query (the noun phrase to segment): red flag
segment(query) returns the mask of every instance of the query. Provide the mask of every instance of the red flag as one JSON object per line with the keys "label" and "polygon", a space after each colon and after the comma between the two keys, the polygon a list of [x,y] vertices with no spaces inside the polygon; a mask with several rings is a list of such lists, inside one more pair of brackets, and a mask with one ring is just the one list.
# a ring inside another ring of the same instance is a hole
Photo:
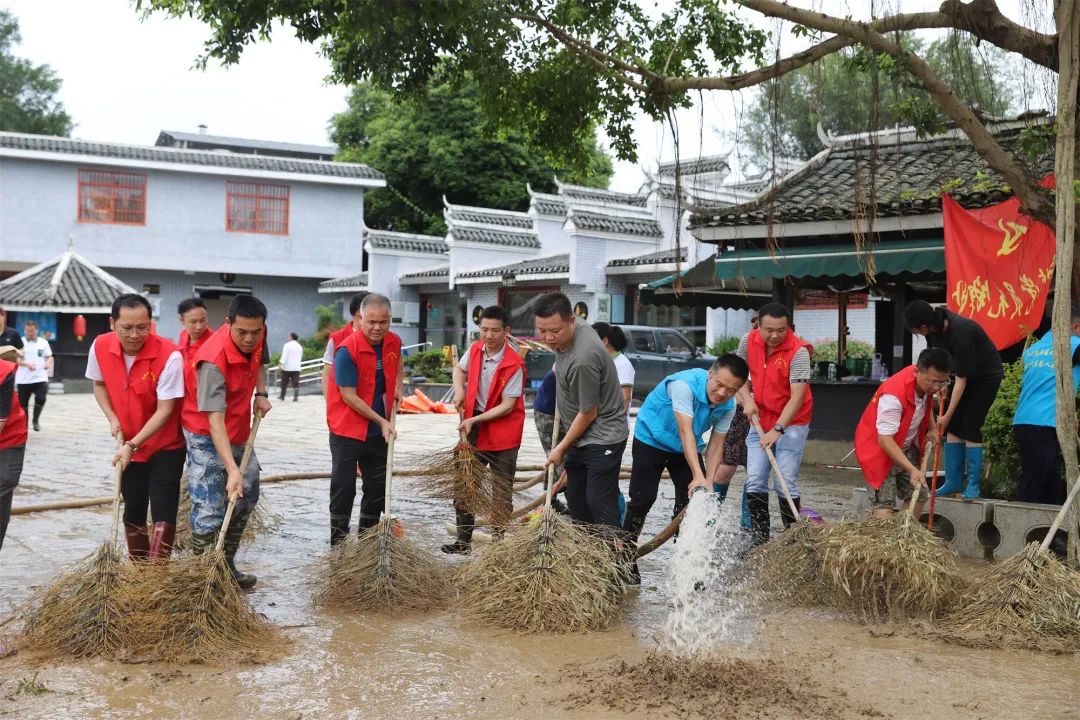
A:
{"label": "red flag", "polygon": [[[1019,199],[1015,197],[997,205],[968,212],[944,193],[942,199],[947,290],[947,307],[954,312],[976,320],[1000,350],[1016,343],[1038,328],[1042,319],[1049,288],[1054,272],[1055,236],[1050,228],[1019,213]],[[1052,187],[1052,176],[1042,183]]]}

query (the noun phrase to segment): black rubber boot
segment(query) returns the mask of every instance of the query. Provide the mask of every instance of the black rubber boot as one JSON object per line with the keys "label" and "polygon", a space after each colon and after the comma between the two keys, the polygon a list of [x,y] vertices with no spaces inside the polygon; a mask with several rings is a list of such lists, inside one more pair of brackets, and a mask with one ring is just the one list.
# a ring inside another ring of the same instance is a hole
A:
{"label": "black rubber boot", "polygon": [[358,535],[363,533],[364,531],[374,527],[378,524],[380,518],[376,517],[366,516],[361,514],[358,519]]}
{"label": "black rubber boot", "polygon": [[441,547],[442,552],[448,554],[459,554],[463,555],[471,553],[471,545],[474,528],[475,516],[457,509],[456,514],[456,524],[457,538],[454,542]]}
{"label": "black rubber boot", "polygon": [[347,537],[349,532],[349,518],[332,518],[330,522],[330,544],[332,547],[337,545]]}
{"label": "black rubber boot", "polygon": [[226,533],[223,549],[228,566],[239,587],[246,590],[254,587],[257,581],[256,576],[238,570],[235,564],[235,558],[247,520],[231,524]]}
{"label": "black rubber boot", "polygon": [[[633,541],[635,552],[641,531],[647,516],[647,511],[642,513],[640,509],[628,507],[623,522],[622,530],[628,538]],[[641,580],[639,568],[635,559],[629,566],[624,578],[625,585],[636,586],[641,585]]]}
{"label": "black rubber boot", "polygon": [[770,533],[769,493],[747,493],[748,510],[750,519],[752,542],[755,546],[769,541]]}
{"label": "black rubber boot", "polygon": [[[792,512],[786,497],[780,497],[779,502],[783,526],[786,529],[796,522],[797,518]],[[800,510],[801,506],[799,497],[792,497],[796,510]]]}

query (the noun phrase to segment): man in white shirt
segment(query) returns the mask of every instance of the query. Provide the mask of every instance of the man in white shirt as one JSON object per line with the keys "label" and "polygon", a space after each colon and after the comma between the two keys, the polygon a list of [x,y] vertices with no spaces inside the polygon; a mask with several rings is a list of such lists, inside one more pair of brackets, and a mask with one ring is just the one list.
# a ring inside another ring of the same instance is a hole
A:
{"label": "man in white shirt", "polygon": [[[25,320],[24,327],[22,358],[15,375],[15,381],[19,402],[24,411],[28,411],[30,399],[34,397],[34,408],[32,418],[32,426],[35,431],[40,431],[40,417],[46,400],[49,381],[49,372],[54,364],[50,345],[47,340],[39,335],[38,324],[33,320]],[[29,411],[26,416],[30,417]]]}
{"label": "man in white shirt", "polygon": [[298,335],[294,332],[289,335],[289,340],[284,344],[279,362],[281,376],[280,385],[280,400],[285,401],[288,384],[292,385],[294,392],[294,402],[298,401],[299,381],[303,351],[302,347],[298,340]]}

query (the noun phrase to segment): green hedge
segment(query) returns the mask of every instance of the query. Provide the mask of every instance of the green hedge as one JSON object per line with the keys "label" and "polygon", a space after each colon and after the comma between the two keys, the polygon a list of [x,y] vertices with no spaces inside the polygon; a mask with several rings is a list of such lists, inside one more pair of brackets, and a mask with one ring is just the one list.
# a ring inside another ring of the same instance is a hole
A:
{"label": "green hedge", "polygon": [[452,379],[452,370],[440,348],[417,352],[413,352],[404,358],[404,363],[410,374],[424,376],[429,382],[438,383],[449,383]]}
{"label": "green hedge", "polygon": [[[822,340],[814,343],[813,362],[837,362],[837,342],[833,340]],[[866,342],[855,340],[848,340],[846,346],[847,358],[854,359],[872,359],[875,353],[874,346]]]}
{"label": "green hedge", "polygon": [[1023,360],[1019,359],[1013,363],[1005,365],[1005,374],[1000,387],[982,428],[985,457],[990,466],[990,471],[981,488],[983,497],[1010,500],[1014,497],[1020,473],[1020,455],[1012,430],[1012,423],[1019,397],[1023,372]]}
{"label": "green hedge", "polygon": [[712,345],[707,348],[707,353],[718,357],[730,353],[734,353],[742,339],[737,336],[725,336],[716,339]]}

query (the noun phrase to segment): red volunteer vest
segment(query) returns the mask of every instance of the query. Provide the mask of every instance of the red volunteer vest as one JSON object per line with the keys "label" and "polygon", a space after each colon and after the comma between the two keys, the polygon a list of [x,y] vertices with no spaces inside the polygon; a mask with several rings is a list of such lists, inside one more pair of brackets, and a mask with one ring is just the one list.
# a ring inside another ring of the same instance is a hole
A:
{"label": "red volunteer vest", "polygon": [[[375,352],[362,332],[354,332],[344,340],[342,347],[347,349],[357,369],[358,379],[357,395],[370,407],[374,401],[376,377],[376,357]],[[329,429],[334,434],[362,441],[367,439],[369,420],[354,410],[342,400],[332,413],[329,404],[327,409]],[[388,413],[393,406],[397,385],[400,380],[398,376],[398,366],[401,355],[401,337],[389,331],[382,341],[382,361],[386,392],[384,399],[384,406]],[[339,396],[341,390],[335,389]]]}
{"label": "red volunteer vest", "polygon": [[[226,400],[225,423],[231,445],[239,445],[245,443],[250,433],[252,399],[261,365],[264,344],[261,340],[249,358],[245,357],[231,340],[229,324],[225,324],[214,333],[195,354],[194,366],[206,361],[214,364],[223,374],[226,384]],[[210,435],[209,415],[197,409],[197,380],[185,396],[183,415],[183,427],[190,432],[206,436]]]}
{"label": "red volunteer vest", "polygon": [[[880,489],[894,464],[892,460],[879,445],[876,424],[879,398],[886,394],[900,398],[902,409],[902,418],[897,432],[893,437],[902,448],[915,412],[915,366],[913,365],[890,377],[878,388],[864,412],[857,426],[855,437],[855,453],[866,481],[875,490]],[[931,407],[927,406],[916,440],[921,453],[924,446],[926,433],[930,422]]]}
{"label": "red volunteer vest", "polygon": [[[332,418],[342,417],[342,408],[348,409],[337,386],[332,366],[328,366],[330,370],[327,378],[325,394],[327,426],[332,430]],[[328,340],[333,342],[334,354],[343,346],[345,342],[355,331],[351,323],[332,333]]]}
{"label": "red volunteer vest", "polygon": [[[797,350],[805,346],[812,354],[812,346],[789,330],[783,343],[768,355],[764,339],[756,328],[748,334],[748,360],[754,400],[757,407],[762,428],[766,433],[776,425],[785,406],[791,397],[790,362]],[[788,425],[807,425],[811,422],[813,404],[811,391],[808,386],[803,404]]]}
{"label": "red volunteer vest", "polygon": [[[0,448],[12,448],[26,445],[27,437],[27,428],[26,415],[18,400],[17,394],[12,392],[11,406],[8,410],[8,415],[0,434]],[[13,362],[0,359],[0,384],[5,381],[17,371],[17,365]]]}
{"label": "red volunteer vest", "polygon": [[[123,351],[118,337],[113,331],[96,337],[94,351],[111,405],[119,420],[125,439],[134,438],[156,411],[158,402],[157,391],[158,381],[170,355],[179,349],[171,341],[151,333],[128,371],[125,366]],[[158,451],[182,448],[185,444],[181,429],[180,419],[183,400],[174,403],[173,412],[166,424],[157,432],[141,444],[132,457],[133,462],[145,462]]]}
{"label": "red volunteer vest", "polygon": [[196,374],[195,357],[198,351],[213,335],[216,331],[208,327],[198,341],[191,341],[186,330],[181,330],[178,343],[184,363],[185,396],[183,404],[186,408],[191,397],[190,403],[198,403],[195,396],[196,384]]}
{"label": "red volunteer vest", "polygon": [[[476,446],[480,451],[500,451],[519,447],[521,443],[525,414],[523,396],[518,396],[510,413],[494,420],[478,423]],[[485,407],[489,410],[502,403],[502,391],[514,375],[523,371],[524,363],[519,354],[508,345],[504,349],[502,359],[497,368],[490,387]],[[474,415],[483,359],[483,342],[477,341],[470,347],[469,354],[468,384],[466,392],[464,412],[465,418],[470,418]]]}

